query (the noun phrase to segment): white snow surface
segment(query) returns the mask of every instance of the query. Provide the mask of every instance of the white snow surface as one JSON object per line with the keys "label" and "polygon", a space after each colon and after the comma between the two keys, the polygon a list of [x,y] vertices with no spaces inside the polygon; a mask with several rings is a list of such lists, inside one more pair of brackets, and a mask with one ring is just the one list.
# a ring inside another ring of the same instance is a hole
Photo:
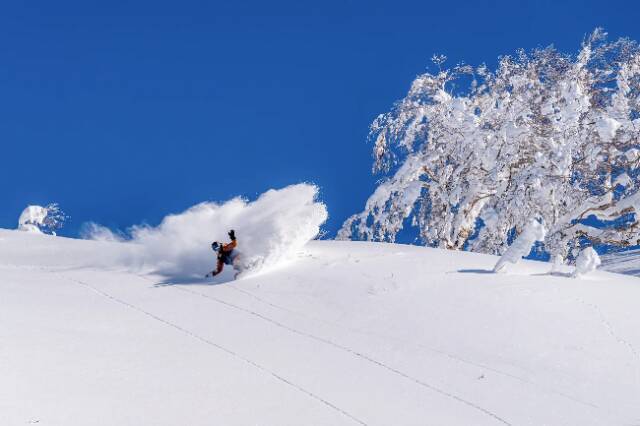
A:
{"label": "white snow surface", "polygon": [[18,425],[264,425],[620,425],[640,424],[640,282],[638,278],[596,271],[579,281],[548,273],[549,263],[521,261],[506,275],[491,273],[496,256],[380,243],[316,241],[297,249],[296,261],[281,268],[236,281],[229,281],[229,272],[217,281],[166,279],[129,268],[125,261],[133,247],[128,243],[76,240],[0,229],[0,425]]}

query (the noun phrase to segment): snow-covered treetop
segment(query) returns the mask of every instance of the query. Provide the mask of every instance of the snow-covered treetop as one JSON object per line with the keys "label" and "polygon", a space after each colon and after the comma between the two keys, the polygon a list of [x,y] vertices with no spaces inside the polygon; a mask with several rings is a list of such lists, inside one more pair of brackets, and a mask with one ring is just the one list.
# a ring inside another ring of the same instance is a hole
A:
{"label": "snow-covered treetop", "polygon": [[338,238],[393,241],[409,220],[418,227],[420,240],[426,245],[502,254],[513,236],[519,234],[533,217],[548,229],[544,242],[545,251],[565,257],[582,241],[592,244],[635,245],[640,237],[638,230],[640,139],[640,49],[637,42],[625,39],[610,42],[599,28],[586,39],[577,55],[562,54],[552,47],[502,57],[497,70],[463,65],[443,70],[443,56],[434,57],[440,71],[417,76],[406,97],[395,104],[391,111],[378,117],[371,126],[375,172],[383,174],[385,178],[366,203],[364,211],[347,219]]}
{"label": "snow-covered treetop", "polygon": [[43,233],[55,235],[57,230],[62,228],[68,217],[60,208],[57,203],[53,203],[44,207],[36,205],[31,205],[24,209],[19,218],[18,223],[18,229],[23,231],[37,233]]}

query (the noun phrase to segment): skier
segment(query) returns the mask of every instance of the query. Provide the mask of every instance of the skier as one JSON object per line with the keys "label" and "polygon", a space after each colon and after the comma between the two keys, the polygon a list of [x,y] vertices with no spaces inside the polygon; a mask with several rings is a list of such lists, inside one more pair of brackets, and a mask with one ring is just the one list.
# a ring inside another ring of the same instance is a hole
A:
{"label": "skier", "polygon": [[230,230],[228,233],[231,242],[226,244],[221,243],[217,242],[213,242],[211,246],[213,250],[217,252],[217,269],[209,273],[204,277],[212,277],[222,272],[225,264],[229,265],[233,265],[236,258],[237,258],[238,254],[235,249],[237,246],[237,241],[234,230]]}

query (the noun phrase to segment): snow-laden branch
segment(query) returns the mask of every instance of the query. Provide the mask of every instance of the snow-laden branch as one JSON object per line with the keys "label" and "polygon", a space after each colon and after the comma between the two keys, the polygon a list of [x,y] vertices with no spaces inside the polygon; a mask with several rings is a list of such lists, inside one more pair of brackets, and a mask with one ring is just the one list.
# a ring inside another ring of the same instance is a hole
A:
{"label": "snow-laden branch", "polygon": [[[543,242],[546,251],[566,257],[583,239],[621,245],[636,244],[640,236],[637,224],[640,198],[640,48],[636,42],[625,39],[609,42],[602,30],[596,30],[584,43],[579,53],[573,57],[548,48],[501,58],[497,71],[492,72],[485,66],[474,68],[464,66],[421,75],[414,80],[406,97],[398,102],[391,111],[378,117],[371,126],[371,138],[374,143],[374,171],[385,174],[385,178],[366,203],[364,210],[348,219],[339,234],[339,238],[393,241],[407,223],[417,226],[421,240],[427,245],[500,254],[506,251],[510,235],[521,233],[532,215],[537,214],[549,230]],[[470,81],[467,90],[454,92],[464,81]],[[595,227],[589,218],[610,223]]]}

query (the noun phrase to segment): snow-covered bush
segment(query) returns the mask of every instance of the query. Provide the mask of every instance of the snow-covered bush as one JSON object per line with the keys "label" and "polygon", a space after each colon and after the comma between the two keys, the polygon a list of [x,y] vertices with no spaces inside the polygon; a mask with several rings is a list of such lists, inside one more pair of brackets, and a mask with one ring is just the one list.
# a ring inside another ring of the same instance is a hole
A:
{"label": "snow-covered bush", "polygon": [[24,209],[19,218],[18,223],[18,229],[22,231],[38,233],[41,233],[40,227],[43,223],[45,218],[47,214],[47,210],[43,206],[31,205]]}
{"label": "snow-covered bush", "polygon": [[597,253],[592,247],[588,247],[580,252],[576,260],[576,264],[574,272],[572,277],[579,277],[587,274],[596,270],[598,266],[600,266],[601,262],[600,258]]}
{"label": "snow-covered bush", "polygon": [[22,231],[37,233],[42,233],[56,235],[56,231],[62,228],[68,217],[60,208],[57,203],[53,203],[44,207],[36,205],[31,205],[24,209],[19,218],[18,223],[18,229]]}
{"label": "snow-covered bush", "polygon": [[531,220],[520,234],[499,259],[494,268],[494,272],[504,272],[507,263],[515,264],[530,252],[533,245],[536,241],[543,241],[546,235],[546,229],[542,224],[535,220]]}
{"label": "snow-covered bush", "polygon": [[[406,97],[397,103],[391,111],[378,117],[371,126],[375,170],[386,177],[367,202],[364,211],[348,218],[337,238],[392,241],[408,222],[417,227],[421,242],[426,245],[499,254],[504,253],[511,238],[522,232],[532,214],[537,213],[549,229],[543,245],[545,252],[564,258],[582,242],[623,246],[637,244],[640,237],[638,214],[640,199],[640,49],[637,42],[625,39],[609,42],[603,30],[597,30],[584,42],[577,56],[563,54],[551,47],[502,57],[497,71],[491,71],[485,66],[474,67],[463,65],[417,76]],[[441,67],[444,58],[438,56],[434,61]]]}

